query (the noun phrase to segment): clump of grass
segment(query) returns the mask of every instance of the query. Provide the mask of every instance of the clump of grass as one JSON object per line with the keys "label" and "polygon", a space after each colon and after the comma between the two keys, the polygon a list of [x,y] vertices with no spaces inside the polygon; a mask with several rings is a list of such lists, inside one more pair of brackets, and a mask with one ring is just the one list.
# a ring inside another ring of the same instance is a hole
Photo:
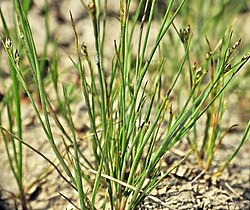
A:
{"label": "clump of grass", "polygon": [[[226,2],[224,3],[218,2],[214,4],[212,2],[196,1],[191,2],[193,3],[185,4],[183,10],[181,10],[181,19],[184,24],[191,24],[196,26],[194,29],[192,26],[192,38],[193,44],[191,48],[188,60],[189,76],[188,74],[189,82],[186,78],[186,83],[192,86],[193,81],[196,76],[196,73],[201,74],[203,70],[207,71],[207,75],[205,79],[211,82],[215,79],[216,72],[221,68],[221,62],[222,54],[227,51],[227,60],[226,60],[224,73],[228,74],[231,70],[233,65],[237,64],[234,54],[243,57],[245,52],[249,51],[249,47],[246,45],[242,46],[240,38],[233,43],[230,43],[236,38],[233,38],[233,34],[239,35],[239,32],[233,32],[232,28],[238,14],[242,13],[247,7],[246,2]],[[207,171],[211,168],[211,164],[215,153],[220,147],[224,138],[237,125],[233,125],[224,132],[222,131],[222,127],[224,119],[224,114],[227,108],[226,104],[228,100],[224,97],[235,88],[235,83],[239,84],[240,82],[237,78],[229,84],[228,90],[224,91],[205,113],[207,119],[206,120],[203,139],[201,148],[196,147],[197,160],[199,165]],[[198,124],[194,125],[190,141],[191,145],[197,145],[198,140],[197,131],[201,128]],[[219,85],[215,87],[211,94],[211,100],[217,92],[218,92],[225,81],[222,79]],[[180,30],[180,33],[174,24],[174,27],[179,36],[187,34],[189,29],[191,28]],[[206,82],[202,82],[200,86],[196,89],[196,93],[200,92],[200,88],[203,87]],[[226,48],[222,48],[227,38],[229,38],[229,44]],[[185,50],[186,46],[183,37],[180,37]],[[247,77],[247,68],[244,74]],[[230,11],[230,17],[226,14]],[[222,25],[226,26],[229,28],[222,27]],[[181,92],[181,86],[178,91]],[[240,145],[242,145],[242,141],[240,141]],[[204,59],[206,53],[206,59]],[[247,120],[245,123],[248,124]],[[248,61],[248,56],[246,58]]]}
{"label": "clump of grass", "polygon": [[[20,84],[18,80],[17,74],[13,65],[12,61],[14,61],[17,66],[19,65],[20,56],[17,50],[15,51],[13,48],[12,42],[10,40],[10,34],[7,27],[3,17],[2,11],[0,9],[0,13],[4,28],[6,38],[5,43],[3,43],[7,50],[9,55],[8,59],[12,85],[5,95],[1,109],[0,115],[0,119],[2,119],[3,108],[6,107],[7,111],[9,132],[13,133],[16,128],[16,134],[18,138],[22,139],[22,121],[21,117],[20,96]],[[27,203],[23,183],[23,150],[22,143],[14,141],[14,138],[5,134],[1,128],[1,133],[3,137],[4,142],[6,151],[10,165],[11,170],[17,182],[18,188],[20,193],[20,197],[22,209],[27,209]],[[2,120],[0,120],[0,125],[2,128]],[[11,155],[12,151],[14,156],[12,159]],[[11,146],[9,143],[7,142],[11,142]]]}
{"label": "clump of grass", "polygon": [[[91,134],[88,139],[92,146],[92,151],[94,158],[94,163],[90,162],[80,148],[72,118],[70,89],[63,83],[61,87],[63,92],[62,98],[58,92],[58,74],[56,66],[56,55],[53,59],[52,80],[61,113],[68,125],[64,127],[53,109],[53,105],[42,78],[42,66],[39,61],[36,48],[25,10],[19,0],[14,0],[20,33],[23,37],[19,41],[24,48],[29,62],[29,70],[34,78],[33,82],[39,94],[39,103],[34,99],[23,73],[22,59],[20,47],[9,46],[11,38],[5,25],[5,39],[2,35],[2,42],[9,59],[12,78],[13,88],[10,92],[14,99],[14,108],[11,102],[12,98],[5,96],[3,107],[7,107],[7,111],[16,110],[13,115],[9,114],[9,122],[13,121],[12,116],[15,116],[16,124],[19,133],[15,135],[10,122],[9,131],[1,126],[1,131],[5,142],[10,164],[14,164],[9,152],[7,134],[9,134],[12,143],[15,156],[14,160],[17,169],[22,166],[21,161],[22,157],[21,150],[23,144],[42,156],[52,165],[56,168],[61,176],[78,194],[80,209],[96,209],[96,204],[102,191],[105,191],[102,207],[114,209],[135,209],[138,205],[174,168],[169,169],[167,173],[161,174],[160,162],[163,157],[170,149],[193,129],[197,122],[206,112],[210,114],[209,123],[215,125],[211,134],[207,135],[206,144],[203,148],[207,156],[207,170],[209,167],[216,147],[215,140],[217,136],[217,125],[221,124],[220,118],[223,111],[223,93],[232,80],[250,58],[249,54],[243,57],[233,57],[233,52],[238,43],[231,45],[232,32],[228,31],[221,40],[219,48],[211,49],[200,68],[190,68],[190,51],[192,44],[192,31],[189,27],[177,33],[180,41],[184,46],[184,52],[180,60],[177,64],[176,72],[166,92],[162,87],[162,79],[167,58],[163,58],[157,54],[164,37],[168,32],[178,14],[187,1],[183,0],[177,5],[171,0],[167,6],[163,17],[159,22],[159,30],[152,46],[147,45],[155,13],[156,1],[152,1],[149,7],[149,1],[140,1],[135,14],[130,20],[129,14],[131,1],[120,1],[120,40],[114,40],[114,54],[113,59],[110,63],[110,77],[105,76],[104,59],[105,51],[104,47],[107,16],[107,2],[94,1],[87,4],[82,1],[83,6],[88,10],[93,24],[96,54],[94,66],[88,52],[88,46],[80,43],[73,15],[70,13],[77,55],[77,60],[71,59],[75,68],[79,73],[81,81],[81,90],[88,113],[90,130]],[[19,90],[20,85],[27,94],[41,126],[53,151],[59,162],[63,172],[46,157],[22,139],[22,134],[20,113]],[[179,107],[179,112],[174,114],[172,110],[172,95],[182,74],[186,75],[185,69],[188,69],[188,94],[183,106]],[[61,152],[56,144],[51,124],[53,118],[62,135],[66,153]],[[249,122],[240,145],[218,172],[222,171],[236,154],[247,138],[249,127]],[[183,160],[193,151],[198,152],[196,138]],[[140,25],[137,24],[141,13],[145,13],[149,11],[147,22],[143,16]],[[152,79],[147,79],[152,76],[149,72],[152,67],[156,69]],[[212,78],[207,82],[205,78],[209,70]],[[137,45],[132,45],[132,39],[139,37]],[[138,52],[136,58],[131,57],[134,49]],[[215,113],[215,103],[219,103],[219,111]],[[156,67],[152,60],[157,56],[158,61]],[[17,152],[15,138],[21,148]],[[21,169],[16,179],[22,179]],[[135,33],[135,27],[139,27],[139,34]],[[89,70],[90,80],[85,76]],[[65,132],[66,128],[70,129],[70,133]],[[82,64],[87,61],[87,68]],[[12,172],[16,174],[14,165]],[[21,184],[20,189],[21,194],[23,189]],[[20,198],[25,202],[25,196]],[[163,122],[168,122],[166,127]],[[216,57],[216,65],[213,64]],[[38,110],[41,104],[41,112]],[[85,187],[85,181],[89,186]]]}

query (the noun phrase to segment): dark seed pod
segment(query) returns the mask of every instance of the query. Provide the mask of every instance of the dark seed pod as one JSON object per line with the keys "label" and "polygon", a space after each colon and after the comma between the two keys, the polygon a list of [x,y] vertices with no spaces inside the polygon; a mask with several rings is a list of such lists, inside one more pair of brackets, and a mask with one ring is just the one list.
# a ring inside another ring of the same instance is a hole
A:
{"label": "dark seed pod", "polygon": [[17,49],[15,52],[15,56],[14,54],[15,58],[15,62],[18,64],[20,61],[20,55]]}
{"label": "dark seed pod", "polygon": [[245,61],[249,59],[250,58],[250,54],[247,54],[243,56],[241,60],[241,61]]}
{"label": "dark seed pod", "polygon": [[10,39],[8,38],[6,38],[5,41],[5,46],[7,50],[11,49],[12,47],[12,43]]}
{"label": "dark seed pod", "polygon": [[241,41],[241,39],[239,39],[232,47],[233,50],[240,45]]}
{"label": "dark seed pod", "polygon": [[87,48],[86,43],[82,43],[81,48],[81,54],[85,56],[87,55]]}

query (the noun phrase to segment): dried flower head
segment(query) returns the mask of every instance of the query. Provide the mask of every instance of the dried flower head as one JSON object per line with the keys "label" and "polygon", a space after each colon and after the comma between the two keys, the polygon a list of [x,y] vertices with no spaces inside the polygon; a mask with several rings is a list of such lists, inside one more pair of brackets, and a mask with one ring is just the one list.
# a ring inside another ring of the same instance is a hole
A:
{"label": "dried flower head", "polygon": [[88,8],[91,14],[94,15],[95,15],[96,11],[96,7],[94,2],[89,2],[88,4]]}
{"label": "dried flower head", "polygon": [[5,41],[5,46],[7,50],[11,49],[12,47],[12,43],[10,39],[8,38],[6,38]]}
{"label": "dried flower head", "polygon": [[199,82],[203,75],[203,71],[201,67],[199,67],[195,72],[195,81],[196,83]]}
{"label": "dried flower head", "polygon": [[229,48],[227,51],[226,57],[229,58],[231,56],[233,51],[232,48]]}
{"label": "dried flower head", "polygon": [[213,53],[214,52],[210,51],[206,54],[206,58],[208,61],[209,57],[210,59],[211,57]]}
{"label": "dried flower head", "polygon": [[83,42],[81,46],[81,54],[85,56],[87,55],[87,48],[86,43]]}
{"label": "dried flower head", "polygon": [[197,69],[197,65],[195,61],[192,67],[193,70],[195,71]]}
{"label": "dried flower head", "polygon": [[232,47],[233,50],[239,46],[241,42],[241,39],[240,39],[236,42],[235,43]]}
{"label": "dried flower head", "polygon": [[245,55],[244,55],[241,60],[241,61],[245,61],[249,59],[250,57],[250,53],[249,53]]}
{"label": "dried flower head", "polygon": [[182,42],[185,43],[187,42],[190,37],[190,31],[191,33],[190,26],[189,24],[188,27],[183,29],[180,29],[180,37]]}
{"label": "dried flower head", "polygon": [[15,61],[18,65],[20,61],[20,55],[18,51],[19,50],[16,50],[14,55],[15,57]]}

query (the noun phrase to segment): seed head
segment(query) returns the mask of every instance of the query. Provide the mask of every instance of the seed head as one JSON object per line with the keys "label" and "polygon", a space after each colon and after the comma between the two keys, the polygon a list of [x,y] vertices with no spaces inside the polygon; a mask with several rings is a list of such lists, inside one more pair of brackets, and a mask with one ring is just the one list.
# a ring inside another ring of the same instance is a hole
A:
{"label": "seed head", "polygon": [[209,59],[212,55],[213,54],[212,51],[209,51],[206,55],[206,59]]}
{"label": "seed head", "polygon": [[197,69],[197,65],[195,61],[192,67],[193,70],[195,71]]}
{"label": "seed head", "polygon": [[188,27],[183,29],[180,29],[180,37],[182,42],[185,43],[187,42],[190,37],[190,31],[191,33],[190,26],[189,24]]}
{"label": "seed head", "polygon": [[241,60],[241,61],[245,61],[249,59],[250,57],[250,53],[249,53],[245,55],[244,55]]}
{"label": "seed head", "polygon": [[232,47],[233,50],[240,45],[241,41],[241,39],[240,39],[236,42],[235,43]]}
{"label": "seed head", "polygon": [[231,55],[233,51],[232,48],[230,48],[227,50],[227,54],[226,55],[228,59]]}
{"label": "seed head", "polygon": [[200,67],[196,70],[195,75],[196,82],[200,81],[201,77],[203,76],[203,72],[201,67]]}
{"label": "seed head", "polygon": [[83,42],[81,46],[81,54],[85,56],[87,55],[87,48],[86,43]]}
{"label": "seed head", "polygon": [[89,2],[88,7],[89,10],[92,15],[95,15],[96,11],[96,7],[94,2]]}
{"label": "seed head", "polygon": [[15,60],[16,64],[19,64],[20,60],[20,55],[18,51],[19,50],[16,50],[14,56],[15,56]]}
{"label": "seed head", "polygon": [[6,38],[5,41],[5,46],[7,50],[11,49],[12,47],[12,43],[10,39],[8,38]]}

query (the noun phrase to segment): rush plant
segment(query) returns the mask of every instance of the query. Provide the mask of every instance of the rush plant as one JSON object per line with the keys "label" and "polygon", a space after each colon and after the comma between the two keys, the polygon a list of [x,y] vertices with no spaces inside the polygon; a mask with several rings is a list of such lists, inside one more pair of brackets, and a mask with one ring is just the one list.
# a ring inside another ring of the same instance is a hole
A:
{"label": "rush plant", "polygon": [[[213,129],[205,132],[203,151],[206,155],[206,170],[209,168],[216,147],[217,129],[221,122],[221,115],[223,111],[223,94],[225,90],[237,74],[245,65],[250,57],[249,53],[242,57],[233,54],[234,49],[238,46],[239,41],[232,45],[232,34],[230,30],[226,31],[219,43],[219,48],[211,49],[200,67],[190,68],[190,56],[191,46],[197,44],[192,42],[192,32],[190,27],[176,33],[179,41],[185,47],[176,56],[180,59],[172,60],[164,56],[161,48],[164,38],[168,34],[171,27],[177,29],[174,23],[177,16],[188,1],[184,0],[176,2],[172,0],[168,2],[162,18],[155,18],[157,0],[140,0],[134,16],[130,16],[131,0],[120,0],[119,20],[120,24],[119,40],[113,40],[114,55],[109,61],[109,70],[104,68],[106,35],[107,7],[108,1],[92,1],[87,4],[82,0],[83,7],[88,11],[92,22],[95,42],[95,46],[89,46],[81,42],[74,19],[74,14],[70,13],[72,29],[75,39],[76,59],[70,58],[80,77],[81,85],[80,89],[88,114],[88,123],[91,133],[84,139],[77,139],[74,122],[72,118],[72,92],[65,82],[59,84],[58,79],[59,75],[57,70],[56,43],[54,43],[54,52],[51,74],[51,80],[57,96],[56,102],[51,100],[50,93],[47,89],[42,76],[43,65],[39,64],[39,60],[36,46],[27,16],[27,11],[19,0],[14,0],[15,12],[18,22],[18,40],[14,41],[9,32],[2,14],[2,21],[6,32],[2,36],[2,43],[9,60],[12,86],[5,96],[0,115],[6,107],[8,113],[9,125],[7,130],[1,122],[0,126],[10,164],[19,186],[24,210],[26,202],[22,184],[22,145],[25,145],[44,158],[57,170],[60,175],[78,194],[80,209],[97,209],[100,197],[104,197],[102,205],[102,209],[135,209],[146,196],[150,196],[151,191],[175,168],[169,168],[168,173],[162,174],[160,164],[163,157],[170,149],[193,129],[202,116],[209,112],[208,122]],[[22,137],[22,123],[20,115],[20,105],[19,96],[21,87],[27,95],[54,154],[60,164],[60,168],[29,144]],[[174,102],[172,98],[183,75],[188,75],[188,90],[182,106],[178,107],[178,111],[174,112],[171,106]],[[32,81],[39,95],[38,99],[34,98],[24,74],[24,60],[30,64],[28,70],[33,79]],[[176,62],[172,80],[168,81],[168,89],[163,89],[162,78],[167,73],[166,62]],[[55,122],[63,137],[61,143],[66,147],[62,152],[57,145],[51,121]],[[87,141],[90,146],[94,160],[90,161],[81,149],[81,141]],[[236,154],[247,138],[249,130],[249,122],[240,145],[220,170],[224,169]],[[159,25],[153,44],[149,46],[149,37],[152,32],[152,26],[156,21]],[[180,163],[193,151],[198,154],[197,141],[194,137],[192,146]],[[95,56],[94,61],[87,50],[91,47],[95,47]],[[53,107],[59,106],[60,113],[56,113]],[[206,80],[207,73],[211,74],[211,80]],[[23,55],[23,47],[27,56],[27,61]],[[61,115],[66,125],[61,122],[59,115]],[[12,148],[14,152],[14,156],[9,155]],[[215,109],[217,103],[219,107],[218,113]],[[17,126],[17,132],[12,127]],[[46,55],[46,46],[43,53]],[[62,95],[58,94],[61,89]]]}

